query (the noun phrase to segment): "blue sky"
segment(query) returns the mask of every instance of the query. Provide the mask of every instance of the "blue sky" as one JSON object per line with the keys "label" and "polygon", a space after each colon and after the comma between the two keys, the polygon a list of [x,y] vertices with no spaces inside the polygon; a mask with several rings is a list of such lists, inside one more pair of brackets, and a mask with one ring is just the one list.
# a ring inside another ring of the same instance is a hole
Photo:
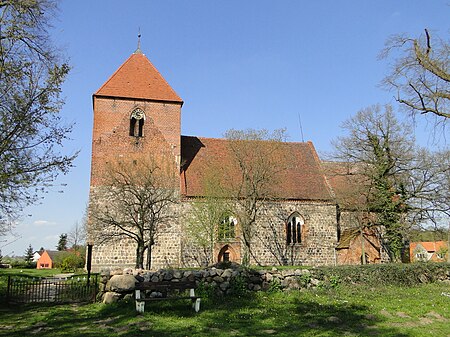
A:
{"label": "blue sky", "polygon": [[[386,0],[371,1],[357,0],[328,1],[272,0],[183,0],[148,1],[127,0],[61,0],[58,18],[53,24],[52,38],[70,60],[73,69],[62,90],[66,101],[62,114],[66,120],[75,123],[75,129],[66,147],[67,152],[82,150],[71,173],[58,179],[58,184],[67,184],[62,194],[57,186],[49,192],[41,204],[29,208],[11,236],[1,239],[0,245],[3,255],[22,255],[30,243],[36,250],[42,247],[54,250],[60,234],[70,231],[76,221],[81,220],[88,200],[92,127],[92,95],[127,58],[136,49],[138,28],[142,33],[141,49],[185,102],[182,111],[182,134],[220,138],[227,129],[264,128],[271,129],[286,128],[291,141],[302,141],[299,123],[301,117],[304,140],[312,140],[319,154],[331,151],[330,141],[342,133],[340,124],[359,110],[376,103],[393,103],[392,94],[380,88],[379,84],[389,68],[388,61],[376,59],[389,35],[400,33],[419,36],[426,27],[434,34],[447,39],[450,32],[450,1]],[[430,129],[425,120],[417,126],[417,138],[424,145],[433,146],[429,139]]]}

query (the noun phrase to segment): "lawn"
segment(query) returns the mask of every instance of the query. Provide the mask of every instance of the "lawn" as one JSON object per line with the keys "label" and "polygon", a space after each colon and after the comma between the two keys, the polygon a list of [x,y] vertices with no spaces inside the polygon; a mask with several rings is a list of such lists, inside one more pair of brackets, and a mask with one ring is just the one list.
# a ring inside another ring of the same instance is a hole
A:
{"label": "lawn", "polygon": [[429,284],[416,287],[404,288],[391,286],[372,288],[357,286],[348,287],[342,286],[326,290],[259,293],[234,298],[204,299],[200,313],[196,313],[184,301],[147,304],[145,313],[141,316],[135,313],[133,302],[107,306],[102,304],[15,307],[9,308],[3,305],[0,308],[0,335],[9,337],[29,335],[40,336],[213,336],[391,336],[450,336],[450,286],[442,284]]}

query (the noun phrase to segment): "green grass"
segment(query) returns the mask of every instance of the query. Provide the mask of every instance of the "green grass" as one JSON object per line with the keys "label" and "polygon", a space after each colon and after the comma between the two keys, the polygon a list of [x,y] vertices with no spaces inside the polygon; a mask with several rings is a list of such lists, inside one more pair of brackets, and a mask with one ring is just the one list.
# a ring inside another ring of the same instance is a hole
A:
{"label": "green grass", "polygon": [[4,277],[9,275],[14,276],[19,276],[40,277],[45,277],[52,276],[57,274],[61,274],[61,270],[59,269],[18,269],[12,268],[10,269],[0,269],[0,277]]}
{"label": "green grass", "polygon": [[39,278],[44,277],[49,277],[54,275],[61,274],[61,269],[18,269],[12,268],[10,269],[0,269],[0,301],[4,301],[7,293],[8,276],[17,277]]}
{"label": "green grass", "polygon": [[133,302],[116,305],[91,304],[87,305],[31,306],[8,308],[4,306],[0,307],[0,336],[18,337],[27,335],[42,336],[216,336],[405,336],[450,336],[450,298],[441,294],[450,292],[450,286],[441,284],[428,284],[422,286],[406,288],[390,286],[371,288],[359,286],[346,287],[340,286],[331,290],[280,292],[267,293],[261,292],[242,297],[211,299],[203,299],[201,311],[196,314],[190,307],[189,303],[182,301],[148,303],[144,315],[136,314]]}

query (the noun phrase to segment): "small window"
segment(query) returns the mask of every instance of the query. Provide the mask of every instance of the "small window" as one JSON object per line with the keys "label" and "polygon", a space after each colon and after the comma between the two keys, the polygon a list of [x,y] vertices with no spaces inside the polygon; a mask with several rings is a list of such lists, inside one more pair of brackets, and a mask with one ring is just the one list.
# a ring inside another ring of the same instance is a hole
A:
{"label": "small window", "polygon": [[286,229],[286,240],[287,244],[296,244],[301,243],[302,227],[304,223],[304,222],[303,218],[297,213],[293,213],[288,219]]}
{"label": "small window", "polygon": [[145,119],[145,115],[143,110],[139,108],[135,108],[137,109],[134,109],[130,117],[130,136],[139,137],[143,137],[143,128]]}
{"label": "small window", "polygon": [[235,217],[226,215],[228,216],[223,216],[223,219],[219,225],[218,232],[218,238],[219,240],[223,240],[235,238],[235,228],[237,223],[237,219]]}
{"label": "small window", "polygon": [[426,257],[427,257],[425,253],[417,253],[416,256],[417,259],[426,259]]}

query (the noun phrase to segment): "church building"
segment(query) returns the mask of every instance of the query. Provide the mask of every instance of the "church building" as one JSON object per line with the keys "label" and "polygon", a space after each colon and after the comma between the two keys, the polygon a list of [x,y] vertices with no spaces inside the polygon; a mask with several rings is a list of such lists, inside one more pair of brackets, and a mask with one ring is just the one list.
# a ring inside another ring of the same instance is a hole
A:
{"label": "church building", "polygon": [[[181,135],[181,116],[183,101],[143,53],[138,48],[93,95],[93,128],[90,197],[90,212],[94,202],[103,202],[105,208],[109,201],[103,200],[101,190],[106,188],[103,178],[107,171],[108,163],[127,161],[135,162],[151,154],[155,158],[169,158],[171,175],[178,202],[171,209],[179,215],[159,233],[153,245],[151,256],[151,269],[187,267],[198,267],[202,261],[200,249],[185,232],[186,216],[192,210],[194,202],[205,197],[204,180],[211,168],[222,167],[214,174],[230,181],[239,178],[229,164],[234,161],[229,145],[230,140]],[[257,217],[255,234],[253,238],[250,264],[271,265],[289,264],[296,265],[334,265],[346,259],[338,259],[338,253],[348,246],[351,238],[345,238],[346,245],[339,245],[342,236],[351,225],[342,220],[343,209],[338,203],[333,184],[311,142],[283,142],[280,146],[279,162],[283,164],[284,169],[274,189],[277,198]],[[93,244],[92,267],[94,271],[107,267],[135,267],[136,243],[119,236],[115,241],[101,242],[95,238],[96,219],[90,214],[88,228],[88,239]],[[226,218],[227,226],[233,227],[226,236],[215,238],[211,263],[226,261],[242,262],[244,246],[238,220],[231,215]],[[375,242],[370,253],[377,256],[367,258],[377,263],[380,257],[379,243]],[[359,261],[359,257],[351,261]]]}

